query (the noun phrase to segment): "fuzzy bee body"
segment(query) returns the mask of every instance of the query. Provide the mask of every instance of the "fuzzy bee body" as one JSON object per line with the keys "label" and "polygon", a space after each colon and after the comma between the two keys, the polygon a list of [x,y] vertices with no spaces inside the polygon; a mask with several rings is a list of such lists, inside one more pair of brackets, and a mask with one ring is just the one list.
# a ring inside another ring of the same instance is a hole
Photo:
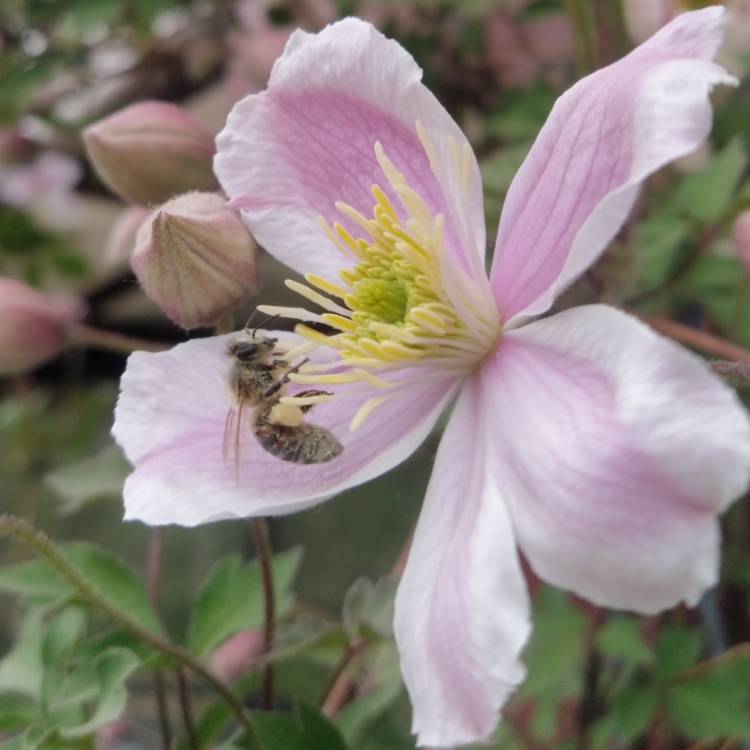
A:
{"label": "fuzzy bee body", "polygon": [[296,426],[290,426],[275,424],[269,421],[271,408],[257,409],[254,420],[254,433],[261,446],[269,453],[283,460],[303,464],[315,464],[327,462],[342,453],[342,445],[329,430],[316,425],[304,422]]}
{"label": "fuzzy bee body", "polygon": [[[281,405],[280,400],[290,374],[299,367],[290,368],[289,362],[273,354],[277,339],[256,335],[257,331],[253,331],[249,338],[235,339],[229,344],[228,353],[234,359],[229,378],[229,385],[236,403],[227,416],[224,438],[224,457],[227,462],[233,461],[236,474],[239,470],[239,456],[242,430],[245,426],[244,407],[254,408],[251,420],[252,429],[256,439],[264,450],[282,460],[302,464],[316,464],[326,462],[341,454],[343,448],[335,436],[327,429],[304,421],[302,416],[312,407]],[[283,422],[273,416],[281,406],[286,417]],[[320,395],[322,391],[306,391],[304,395]]]}

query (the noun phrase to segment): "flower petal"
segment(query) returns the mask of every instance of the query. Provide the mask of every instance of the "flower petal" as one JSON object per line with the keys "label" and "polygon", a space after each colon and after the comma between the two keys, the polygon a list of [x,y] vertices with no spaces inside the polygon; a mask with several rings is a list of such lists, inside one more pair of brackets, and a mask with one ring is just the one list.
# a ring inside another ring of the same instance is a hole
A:
{"label": "flower petal", "polygon": [[497,724],[500,709],[526,673],[518,657],[530,633],[528,597],[507,512],[491,474],[483,425],[485,413],[476,381],[466,383],[441,442],[421,515],[396,599],[395,628],[402,669],[413,706],[413,729],[421,746],[448,747],[488,738]]}
{"label": "flower petal", "polygon": [[721,43],[723,8],[716,7],[681,15],[653,37],[622,60],[581,80],[560,98],[510,188],[502,214],[491,278],[493,289],[503,319],[508,321],[518,315],[531,316],[547,311],[558,294],[592,264],[622,226],[636,198],[640,183],[668,162],[694,151],[708,135],[711,127],[711,109],[708,94],[715,85],[737,83],[720,67],[710,62]]}
{"label": "flower petal", "polygon": [[508,504],[520,546],[538,575],[557,585],[568,588],[598,604],[652,613],[682,601],[692,605],[716,581],[718,557],[718,524],[715,516],[744,491],[750,479],[750,422],[735,393],[714,376],[699,358],[661,337],[636,320],[610,307],[599,305],[572,309],[505,334],[497,351],[482,370],[483,404],[494,411],[493,462],[501,491]]}
{"label": "flower petal", "polygon": [[[227,336],[189,341],[161,354],[137,352],[129,358],[117,407],[113,434],[135,468],[126,483],[124,494],[126,517],[152,524],[174,523],[189,526],[224,518],[287,513],[305,507],[382,473],[405,459],[429,433],[454,385],[448,380],[405,388],[399,395],[376,410],[356,432],[349,431],[349,422],[362,403],[372,396],[372,388],[360,384],[336,386],[336,399],[316,405],[305,420],[330,429],[343,445],[343,454],[323,464],[303,465],[286,462],[262,450],[249,427],[252,415],[245,411],[238,468],[223,459],[225,421],[234,401],[228,386],[230,359],[226,354]],[[275,333],[279,338],[297,340],[290,334]],[[322,361],[313,352],[311,361]]]}
{"label": "flower petal", "polygon": [[[347,203],[366,216],[371,216],[374,200],[370,189],[374,183],[382,186],[398,206],[375,157],[374,145],[377,141],[433,211],[446,216],[446,241],[460,263],[470,271],[481,272],[485,248],[481,179],[475,157],[461,130],[421,81],[422,72],[412,57],[396,42],[386,38],[368,23],[349,17],[315,35],[296,30],[273,70],[267,92],[247,97],[235,106],[217,142],[215,169],[221,183],[258,241],[282,262],[303,273],[313,271],[333,279],[350,261],[330,241],[320,225],[321,216],[330,223],[341,222],[356,236],[362,236],[362,229],[335,209],[337,200]],[[424,126],[434,145],[436,173],[432,169],[415,127],[416,120]]]}

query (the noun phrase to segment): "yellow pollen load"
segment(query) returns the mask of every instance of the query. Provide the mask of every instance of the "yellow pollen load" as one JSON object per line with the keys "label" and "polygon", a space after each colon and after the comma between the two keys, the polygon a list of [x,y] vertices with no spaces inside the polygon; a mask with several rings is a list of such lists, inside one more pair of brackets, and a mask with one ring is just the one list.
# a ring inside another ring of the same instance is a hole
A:
{"label": "yellow pollen load", "polygon": [[[355,430],[379,406],[409,384],[459,377],[471,371],[495,344],[501,325],[484,276],[481,283],[469,278],[453,259],[446,259],[443,214],[434,214],[376,143],[375,150],[379,165],[403,208],[398,212],[388,195],[378,184],[372,187],[374,202],[371,219],[366,217],[347,204],[337,203],[338,212],[361,231],[354,236],[341,222],[330,226],[321,219],[326,233],[343,254],[339,283],[309,272],[305,277],[307,284],[287,280],[287,286],[323,310],[317,313],[305,308],[258,306],[261,312],[301,320],[295,330],[310,342],[286,352],[287,359],[323,346],[335,349],[339,357],[327,364],[307,364],[290,377],[294,383],[324,387],[363,382],[381,392],[363,403],[350,425]],[[392,380],[383,377],[386,373],[410,368],[409,378]],[[338,332],[329,336],[304,323],[324,323]],[[305,397],[284,396],[281,403],[301,406]]]}

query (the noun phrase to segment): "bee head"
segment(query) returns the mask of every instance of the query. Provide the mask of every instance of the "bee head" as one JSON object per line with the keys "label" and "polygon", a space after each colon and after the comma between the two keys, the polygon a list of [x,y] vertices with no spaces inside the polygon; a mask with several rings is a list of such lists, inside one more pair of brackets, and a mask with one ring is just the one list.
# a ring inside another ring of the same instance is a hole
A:
{"label": "bee head", "polygon": [[228,349],[229,354],[241,362],[249,362],[272,353],[277,342],[277,339],[264,337],[247,341],[239,340],[231,342]]}

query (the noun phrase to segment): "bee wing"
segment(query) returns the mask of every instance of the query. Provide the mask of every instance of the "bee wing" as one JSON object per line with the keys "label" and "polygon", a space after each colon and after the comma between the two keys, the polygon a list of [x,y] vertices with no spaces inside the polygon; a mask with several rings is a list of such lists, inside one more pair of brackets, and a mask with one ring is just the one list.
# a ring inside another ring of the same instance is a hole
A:
{"label": "bee wing", "polygon": [[223,460],[226,466],[232,467],[236,480],[239,476],[242,436],[244,421],[243,417],[244,409],[244,401],[240,401],[237,405],[230,408],[226,417],[223,438],[222,450]]}

